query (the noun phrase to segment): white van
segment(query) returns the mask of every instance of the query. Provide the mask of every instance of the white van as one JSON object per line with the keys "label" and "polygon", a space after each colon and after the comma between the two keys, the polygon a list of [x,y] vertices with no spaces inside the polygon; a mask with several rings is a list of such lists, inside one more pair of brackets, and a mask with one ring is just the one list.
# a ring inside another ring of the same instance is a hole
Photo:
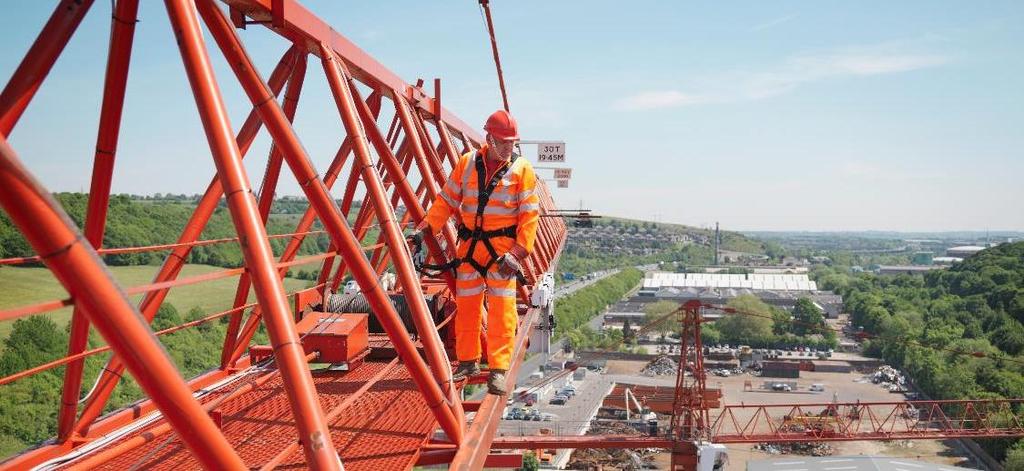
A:
{"label": "white van", "polygon": [[815,392],[823,392],[826,390],[825,389],[823,384],[812,384],[810,387],[810,391]]}

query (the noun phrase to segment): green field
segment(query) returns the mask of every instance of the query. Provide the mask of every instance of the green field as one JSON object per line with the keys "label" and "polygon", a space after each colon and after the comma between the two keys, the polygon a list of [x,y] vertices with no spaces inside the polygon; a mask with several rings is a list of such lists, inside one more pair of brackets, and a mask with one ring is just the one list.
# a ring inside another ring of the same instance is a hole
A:
{"label": "green field", "polygon": [[[67,298],[68,294],[46,268],[0,267],[0,309],[8,309],[48,301]],[[172,288],[166,300],[184,314],[194,307],[198,307],[208,314],[230,309],[238,281],[238,276]],[[125,288],[151,283],[159,267],[143,265],[139,266],[115,266],[109,268],[116,280]],[[223,270],[223,268],[206,265],[188,265],[182,270],[181,278]],[[72,307],[67,307],[45,313],[60,325],[66,324],[72,315]],[[287,278],[283,281],[288,292],[303,288],[313,282]],[[1,321],[0,326],[0,341],[8,336],[14,321]],[[314,263],[307,266],[292,267],[296,272],[300,269],[318,268]],[[142,298],[141,294],[130,297],[136,304]]]}

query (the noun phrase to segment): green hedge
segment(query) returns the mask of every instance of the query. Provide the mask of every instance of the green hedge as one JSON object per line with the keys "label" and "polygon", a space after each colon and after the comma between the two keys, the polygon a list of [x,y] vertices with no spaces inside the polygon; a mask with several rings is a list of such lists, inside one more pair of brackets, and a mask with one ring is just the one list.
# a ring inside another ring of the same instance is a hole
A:
{"label": "green hedge", "polygon": [[555,306],[556,327],[554,338],[557,339],[565,336],[567,332],[580,328],[605,309],[609,305],[619,300],[638,285],[643,277],[643,273],[635,268],[627,268],[614,275],[608,277],[577,291],[571,295],[556,301]]}

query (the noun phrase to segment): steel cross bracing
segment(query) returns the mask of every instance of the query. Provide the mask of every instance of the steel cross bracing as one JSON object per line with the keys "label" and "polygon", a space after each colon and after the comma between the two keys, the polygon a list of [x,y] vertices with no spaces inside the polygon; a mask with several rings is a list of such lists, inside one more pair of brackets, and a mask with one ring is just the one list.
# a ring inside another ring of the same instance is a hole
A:
{"label": "steel cross bracing", "polygon": [[[74,305],[67,356],[1,379],[0,385],[65,365],[55,440],[0,463],[0,469],[22,469],[36,466],[122,469],[133,465],[230,469],[299,466],[316,469],[409,467],[418,462],[451,462],[454,468],[479,468],[486,461],[505,399],[491,396],[480,402],[463,404],[450,372],[452,302],[438,323],[423,294],[450,296],[453,278],[421,279],[411,264],[402,229],[420,222],[460,154],[480,147],[478,132],[441,106],[439,79],[431,97],[420,82],[409,85],[294,0],[165,0],[164,5],[180,50],[182,62],[217,169],[176,242],[144,247],[102,247],[139,4],[138,0],[116,0],[111,17],[106,73],[84,230],[80,230],[22,163],[7,139],[95,0],[61,0],[0,94],[0,204],[39,256],[0,260],[0,265],[42,261],[72,296],[1,311],[0,322]],[[351,372],[311,374],[309,365],[320,353],[305,351],[294,321],[303,310],[337,290],[347,275],[353,277],[384,332],[370,337],[370,355],[352,364]],[[326,170],[319,171],[291,128],[311,60],[319,62],[346,133]],[[171,288],[239,276],[233,308],[154,333],[149,326]],[[229,321],[218,368],[191,380],[182,377],[159,343],[160,336],[223,318]],[[561,218],[541,218],[536,248],[525,264],[527,284],[519,286],[521,316],[510,378],[515,378],[539,310],[529,306],[529,287],[554,266],[564,243],[567,230]],[[268,235],[265,228],[285,163],[310,203],[293,233]],[[125,288],[110,278],[101,259],[105,254],[167,251],[164,262],[151,284]],[[245,267],[187,277],[180,276],[192,249],[204,245],[238,242]],[[269,75],[263,76],[250,60],[239,30],[258,23],[281,35],[284,54]],[[139,382],[148,399],[129,408],[100,417],[126,369]],[[263,126],[273,141],[258,192],[241,164]],[[219,88],[237,85],[247,94],[253,110],[234,134]],[[281,281],[290,266],[320,262],[320,277],[314,288],[286,294]],[[225,199],[238,237],[215,240],[199,239],[221,199]],[[114,352],[80,408],[85,358],[109,351]],[[440,262],[454,255],[455,231],[450,223],[438,239],[427,239],[428,256]],[[249,356],[251,340],[262,323],[269,332],[271,359]],[[327,252],[299,258],[299,248],[308,236],[323,234],[331,239]],[[211,66],[211,49],[224,56],[235,77],[218,80]],[[409,331],[391,299],[392,292],[403,296],[413,328]],[[543,215],[555,208],[545,184],[538,187]],[[87,350],[89,328],[98,330],[108,345]],[[395,274],[395,290],[389,293],[379,281],[386,270]],[[287,247],[275,258],[268,240],[287,237]],[[340,203],[329,192],[344,177]],[[125,294],[143,294],[138,306],[129,303]],[[377,241],[366,240],[373,227],[379,230]],[[477,412],[467,424],[465,411]]]}
{"label": "steel cross bracing", "polygon": [[[713,443],[770,443],[836,441],[1024,437],[1024,415],[1020,412],[1024,399],[993,399],[989,400],[946,400],[924,401],[778,404],[768,405],[745,404],[739,405],[725,405],[711,414],[712,420],[707,438]],[[512,436],[496,438],[492,445],[494,449],[658,447],[672,449],[673,437],[637,435],[569,436]]]}

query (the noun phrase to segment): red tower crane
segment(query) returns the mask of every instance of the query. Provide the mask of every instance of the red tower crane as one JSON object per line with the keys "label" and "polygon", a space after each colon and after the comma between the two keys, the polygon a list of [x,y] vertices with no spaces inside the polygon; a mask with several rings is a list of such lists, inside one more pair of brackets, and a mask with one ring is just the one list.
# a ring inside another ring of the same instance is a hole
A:
{"label": "red tower crane", "polygon": [[[88,204],[82,229],[77,226],[26,166],[8,140],[85,16],[105,2],[60,0],[0,94],[0,205],[38,255],[0,260],[1,265],[43,263],[70,296],[0,310],[0,322],[73,306],[67,355],[0,379],[0,386],[63,367],[55,438],[0,463],[0,469],[244,469],[407,469],[418,464],[448,463],[457,470],[516,464],[517,457],[491,453],[505,448],[582,448],[656,446],[671,449],[675,466],[693,469],[706,444],[824,440],[1024,436],[1023,422],[1013,413],[1020,400],[936,401],[768,406],[727,404],[714,416],[707,405],[700,339],[701,305],[687,304],[683,314],[683,346],[669,431],[659,436],[494,438],[506,399],[490,395],[481,401],[462,401],[451,376],[452,276],[423,277],[416,274],[401,232],[419,221],[460,154],[479,148],[482,140],[475,130],[442,106],[440,80],[429,94],[421,82],[407,83],[296,0],[165,0],[163,4],[177,47],[216,171],[175,242],[141,247],[103,247],[128,77],[138,18],[139,0],[114,0]],[[526,283],[520,286],[519,321],[509,378],[516,378],[532,331],[551,306],[534,305],[529,292],[556,266],[567,232],[548,188],[540,184],[542,213],[536,249],[526,264]],[[306,81],[314,79],[309,62],[318,63],[344,133],[328,166],[317,168],[292,124]],[[238,278],[231,308],[156,332],[150,325],[171,289]],[[184,378],[160,343],[166,335],[222,319],[228,320],[219,363],[196,378]],[[267,224],[276,188],[290,171],[310,205],[290,233],[268,234]],[[129,287],[111,278],[103,257],[144,252],[166,254],[152,283]],[[244,259],[243,267],[187,276],[183,271],[192,249],[215,244],[238,244]],[[283,53],[271,73],[262,73],[247,53],[243,30],[259,24],[278,36]],[[257,192],[242,163],[264,127],[273,142]],[[147,396],[130,407],[102,414],[127,370]],[[290,266],[319,263],[319,278],[312,288],[286,293],[282,280]],[[247,118],[234,130],[220,90],[238,86],[252,105]],[[223,199],[236,236],[217,240],[200,238]],[[454,256],[455,230],[449,225],[438,238],[425,241],[430,257],[440,261]],[[829,416],[830,427],[787,427],[772,411],[780,408],[791,417]],[[83,388],[85,359],[111,352],[93,389]],[[325,252],[299,257],[299,248],[311,235],[331,240]],[[211,54],[223,56],[234,78],[215,77]],[[88,349],[88,333],[95,326],[106,345]],[[349,296],[338,290],[349,276],[360,292]],[[269,335],[269,345],[252,344],[261,325]],[[285,249],[275,255],[270,240],[287,240]],[[342,179],[340,202],[329,192]],[[178,172],[200,178],[194,169],[180,168]],[[311,363],[329,363],[335,367],[312,369]],[[382,281],[390,269],[395,286]]]}

